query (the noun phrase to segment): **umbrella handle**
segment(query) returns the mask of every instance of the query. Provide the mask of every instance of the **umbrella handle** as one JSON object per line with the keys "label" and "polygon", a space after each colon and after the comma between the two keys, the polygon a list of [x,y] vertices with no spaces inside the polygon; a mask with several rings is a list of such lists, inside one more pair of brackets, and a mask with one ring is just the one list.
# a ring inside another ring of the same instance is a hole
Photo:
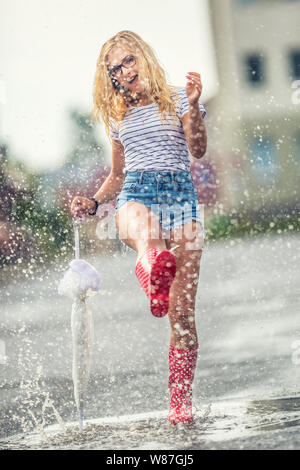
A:
{"label": "umbrella handle", "polygon": [[74,217],[73,220],[74,235],[75,243],[75,259],[79,259],[80,257],[80,251],[79,238],[78,221],[76,217]]}

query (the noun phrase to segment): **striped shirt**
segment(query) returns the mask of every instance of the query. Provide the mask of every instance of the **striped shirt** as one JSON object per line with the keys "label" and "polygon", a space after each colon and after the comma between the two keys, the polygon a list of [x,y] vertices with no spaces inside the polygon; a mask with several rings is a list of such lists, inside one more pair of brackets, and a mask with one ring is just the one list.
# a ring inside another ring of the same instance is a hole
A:
{"label": "striped shirt", "polygon": [[[120,141],[124,147],[125,161],[125,167],[123,171],[139,171],[143,170],[152,171],[181,170],[190,171],[190,165],[189,152],[182,124],[181,119],[189,110],[189,104],[184,87],[177,87],[175,90],[179,96],[180,100],[175,100],[177,114],[180,118],[180,123],[172,123],[170,115],[167,122],[162,123],[160,117],[157,103],[139,107],[130,106],[130,112],[125,115],[123,121],[119,122],[111,121],[113,125],[113,130],[111,134],[112,139]],[[203,105],[199,101],[199,106],[204,119],[206,111]]]}

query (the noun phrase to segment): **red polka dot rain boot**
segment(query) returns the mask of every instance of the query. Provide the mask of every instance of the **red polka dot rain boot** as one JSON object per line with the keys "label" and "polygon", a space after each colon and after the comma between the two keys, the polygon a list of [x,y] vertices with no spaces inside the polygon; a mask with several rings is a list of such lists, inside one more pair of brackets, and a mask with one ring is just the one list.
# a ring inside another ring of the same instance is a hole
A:
{"label": "red polka dot rain boot", "polygon": [[169,416],[168,419],[171,424],[176,425],[180,423],[189,424],[193,422],[192,405],[192,386],[196,366],[198,351],[198,344],[194,349],[190,350],[178,349],[171,345],[170,344],[169,353],[169,380],[170,402]]}
{"label": "red polka dot rain boot", "polygon": [[159,250],[155,248],[151,248],[138,258],[136,265],[136,275],[143,289],[150,300],[150,309],[152,314],[157,317],[163,317],[168,313],[169,303],[169,294],[170,288],[176,273],[176,263],[175,256],[168,250]]}

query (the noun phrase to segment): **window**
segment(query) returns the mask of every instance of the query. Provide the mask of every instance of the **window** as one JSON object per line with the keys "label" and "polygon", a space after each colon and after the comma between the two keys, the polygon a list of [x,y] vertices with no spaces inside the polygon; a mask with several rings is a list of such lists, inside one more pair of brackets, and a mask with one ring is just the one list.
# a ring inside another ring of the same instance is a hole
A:
{"label": "window", "polygon": [[277,170],[276,154],[276,150],[274,142],[272,137],[266,136],[262,136],[258,137],[255,137],[251,143],[250,147],[252,160],[252,166],[255,176],[262,182],[272,182],[276,176]]}
{"label": "window", "polygon": [[250,54],[245,57],[244,62],[245,60],[245,65],[246,79],[250,85],[256,86],[262,84],[265,80],[265,61],[263,55],[256,53],[258,54]]}
{"label": "window", "polygon": [[290,71],[292,79],[300,79],[300,49],[296,50],[294,50],[290,51],[289,56],[290,67]]}

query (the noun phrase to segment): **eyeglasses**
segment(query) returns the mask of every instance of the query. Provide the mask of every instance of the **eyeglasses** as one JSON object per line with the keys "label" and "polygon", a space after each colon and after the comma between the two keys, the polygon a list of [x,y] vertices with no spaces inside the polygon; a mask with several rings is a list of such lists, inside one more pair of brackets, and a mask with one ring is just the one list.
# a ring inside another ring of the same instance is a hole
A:
{"label": "eyeglasses", "polygon": [[133,67],[136,63],[136,59],[134,55],[128,55],[122,60],[121,64],[108,69],[110,74],[114,77],[120,77],[122,73],[122,67],[129,68]]}

